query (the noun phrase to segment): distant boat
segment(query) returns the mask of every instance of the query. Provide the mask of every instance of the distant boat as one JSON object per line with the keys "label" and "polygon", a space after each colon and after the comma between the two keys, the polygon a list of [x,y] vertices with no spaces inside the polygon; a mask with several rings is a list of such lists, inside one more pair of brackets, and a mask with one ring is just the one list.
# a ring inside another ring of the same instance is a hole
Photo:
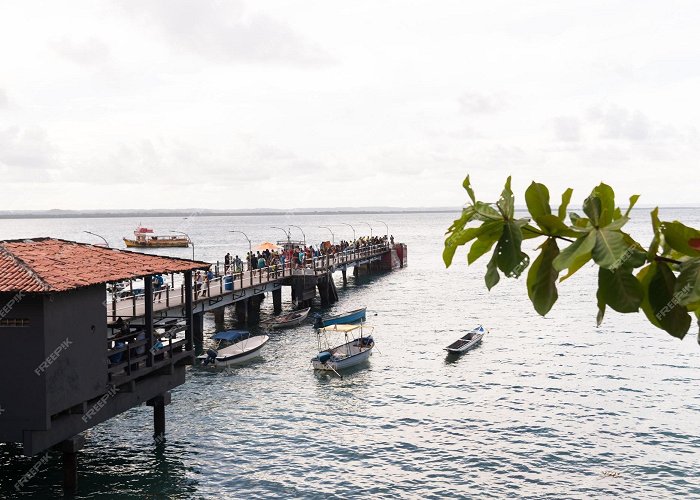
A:
{"label": "distant boat", "polygon": [[[374,328],[370,326],[361,324],[352,325],[342,324],[337,324],[317,330],[319,353],[311,360],[314,370],[331,371],[339,375],[338,371],[363,363],[370,357],[375,343],[372,335]],[[344,334],[346,342],[331,348],[329,339],[335,332]]]}
{"label": "distant boat", "polygon": [[323,316],[319,314],[314,315],[315,320],[314,325],[315,328],[321,328],[337,324],[347,324],[356,323],[365,320],[366,316],[366,307],[365,307],[351,311],[342,313],[335,315]]}
{"label": "distant boat", "polygon": [[306,308],[301,310],[296,311],[283,315],[277,317],[267,321],[259,323],[262,327],[270,329],[281,329],[296,326],[302,323],[308,316],[310,308]]}
{"label": "distant boat", "polygon": [[[269,341],[269,336],[265,335],[251,336],[249,332],[240,330],[231,330],[218,333],[211,338],[219,341],[216,349],[210,349],[204,354],[197,357],[203,365],[212,364],[217,367],[222,367],[240,364],[256,357],[260,355],[262,347]],[[221,345],[229,344],[222,348]]]}
{"label": "distant boat", "polygon": [[471,330],[459,339],[445,348],[445,350],[452,354],[461,354],[470,350],[478,345],[482,340],[487,331],[480,324],[479,326]]}
{"label": "distant boat", "polygon": [[183,235],[155,235],[153,229],[139,226],[134,232],[134,239],[126,238],[122,238],[128,248],[137,247],[141,248],[144,247],[152,248],[169,247],[187,247],[191,244],[189,238]]}

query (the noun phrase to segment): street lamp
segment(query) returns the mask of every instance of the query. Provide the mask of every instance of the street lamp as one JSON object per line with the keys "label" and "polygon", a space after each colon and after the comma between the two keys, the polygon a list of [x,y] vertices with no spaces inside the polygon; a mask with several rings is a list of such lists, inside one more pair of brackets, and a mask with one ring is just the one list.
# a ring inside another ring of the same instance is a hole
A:
{"label": "street lamp", "polygon": [[387,239],[389,235],[388,224],[383,221],[375,221],[383,224],[384,224],[386,228],[386,233]]}
{"label": "street lamp", "polygon": [[[252,286],[253,280],[253,276],[252,259],[253,261],[252,245],[251,241],[248,237],[247,234],[241,231],[235,230],[230,230],[230,232],[235,233],[239,233],[243,235],[245,237],[249,244],[249,249],[250,259],[248,262],[249,271],[250,275],[251,286]],[[241,282],[242,280],[242,274],[241,276]]]}
{"label": "street lamp", "polygon": [[353,241],[357,240],[356,239],[356,236],[354,227],[350,224],[341,222],[341,224],[348,226],[352,229],[353,233]]}
{"label": "street lamp", "polygon": [[298,226],[294,225],[290,225],[290,227],[294,227],[299,229],[301,232],[303,236],[304,244],[305,247],[306,245],[306,241],[304,232],[302,228]]}
{"label": "street lamp", "polygon": [[174,231],[172,230],[169,232],[177,234],[181,234],[187,237],[188,243],[188,244],[192,246],[192,260],[195,260],[195,245],[194,243],[188,234],[180,231]]}
{"label": "street lamp", "polygon": [[323,228],[327,229],[331,233],[332,239],[332,243],[335,244],[334,239],[334,234],[330,227],[328,226],[318,226],[319,228]]}
{"label": "street lamp", "polygon": [[97,237],[102,239],[104,242],[106,247],[109,248],[109,245],[106,239],[100,235],[89,231],[84,230],[83,232]]}
{"label": "street lamp", "polygon": [[291,239],[290,232],[281,227],[275,226],[271,226],[271,228],[276,229],[282,230],[287,238],[289,244],[291,241]]}
{"label": "street lamp", "polygon": [[372,228],[370,224],[366,222],[360,222],[366,224],[370,229],[370,239],[372,236]]}
{"label": "street lamp", "polygon": [[231,230],[230,232],[234,233],[238,233],[243,235],[245,237],[249,244],[249,252],[251,255],[252,257],[252,245],[251,241],[248,237],[247,234],[241,231],[235,230]]}

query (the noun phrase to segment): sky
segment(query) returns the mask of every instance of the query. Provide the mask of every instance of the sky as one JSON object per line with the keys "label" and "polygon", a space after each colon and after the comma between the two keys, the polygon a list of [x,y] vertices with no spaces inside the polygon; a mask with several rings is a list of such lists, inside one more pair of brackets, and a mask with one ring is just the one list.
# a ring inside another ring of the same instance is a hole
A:
{"label": "sky", "polygon": [[507,175],[512,175],[517,204],[532,179],[549,185],[554,201],[569,186],[578,202],[601,180],[613,185],[623,202],[633,193],[641,194],[640,204],[695,204],[699,202],[700,46],[700,3],[693,1],[458,1],[210,0],[68,1],[2,0],[0,12],[0,210],[152,208],[202,207],[214,209],[344,207],[458,207],[468,200],[460,184],[469,173],[479,198],[494,202]]}

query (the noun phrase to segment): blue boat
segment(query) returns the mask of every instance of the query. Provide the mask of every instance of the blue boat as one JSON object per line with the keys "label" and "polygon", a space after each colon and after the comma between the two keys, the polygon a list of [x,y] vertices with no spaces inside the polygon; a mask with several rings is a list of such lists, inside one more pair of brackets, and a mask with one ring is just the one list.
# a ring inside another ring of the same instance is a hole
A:
{"label": "blue boat", "polygon": [[321,328],[337,324],[350,324],[364,321],[366,317],[366,307],[363,308],[335,315],[323,317],[322,315],[317,313],[315,316],[314,328]]}

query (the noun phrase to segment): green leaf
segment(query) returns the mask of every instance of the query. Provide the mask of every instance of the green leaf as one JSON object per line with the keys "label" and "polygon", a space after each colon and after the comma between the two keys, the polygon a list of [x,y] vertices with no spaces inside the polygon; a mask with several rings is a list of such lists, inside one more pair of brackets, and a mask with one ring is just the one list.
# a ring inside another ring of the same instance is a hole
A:
{"label": "green leaf", "polygon": [[607,269],[600,268],[599,273],[598,288],[599,300],[601,299],[614,310],[623,313],[637,312],[642,302],[644,296],[644,292],[642,286],[635,276],[627,269],[621,268],[613,272]]}
{"label": "green leaf", "polygon": [[654,234],[653,238],[648,250],[648,255],[650,259],[653,259],[657,254],[661,236],[660,229],[660,221],[658,217],[658,206],[650,212],[651,216],[652,227]]}
{"label": "green leaf", "polygon": [[600,288],[599,288],[596,295],[597,299],[597,303],[598,311],[596,318],[596,327],[600,327],[603,321],[606,310],[606,304],[603,298],[602,293]]}
{"label": "green leaf", "polygon": [[583,236],[579,237],[576,241],[564,249],[554,260],[553,264],[555,269],[560,272],[572,266],[574,262],[579,261],[584,256],[588,255],[588,260],[596,241],[596,236],[595,232],[591,232]]}
{"label": "green leaf", "polygon": [[588,229],[592,228],[590,220],[588,218],[584,218],[573,212],[569,214],[572,223],[575,228],[584,229]]}
{"label": "green leaf", "polygon": [[597,186],[595,187],[592,194],[599,198],[601,202],[601,210],[598,224],[593,224],[602,227],[606,226],[611,223],[616,214],[615,209],[615,197],[613,189],[608,185],[602,182]]}
{"label": "green leaf", "polygon": [[541,246],[541,253],[535,260],[529,270],[527,280],[528,295],[536,311],[542,316],[546,315],[551,309],[558,297],[556,283],[559,273],[553,268],[552,263],[559,253],[559,249],[555,238],[548,238]]}
{"label": "green leaf", "polygon": [[604,228],[607,230],[618,230],[622,228],[629,220],[629,218],[625,216],[620,216],[614,220]]}
{"label": "green leaf", "polygon": [[551,215],[551,209],[549,203],[549,193],[548,188],[544,185],[533,181],[527,189],[525,193],[525,197],[527,208],[534,219],[546,215]]}
{"label": "green leaf", "polygon": [[458,230],[462,230],[468,222],[472,220],[476,213],[473,206],[469,206],[464,208],[460,217],[454,221],[446,233],[448,234]]}
{"label": "green leaf", "polygon": [[657,266],[655,262],[652,262],[651,264],[641,269],[637,274],[637,278],[641,284],[644,292],[644,296],[641,304],[641,308],[650,322],[659,329],[664,329],[656,317],[656,311],[654,311],[649,300],[649,296],[648,292],[651,281],[657,271]]}
{"label": "green leaf", "polygon": [[464,188],[467,192],[472,202],[472,204],[476,204],[476,201],[474,192],[470,184],[470,178],[468,174],[467,176],[463,182],[463,186]]}
{"label": "green leaf", "polygon": [[502,220],[483,223],[482,227],[481,225],[482,231],[472,245],[469,251],[467,260],[470,265],[483,255],[488,252],[499,239],[502,233],[504,224]]}
{"label": "green leaf", "polygon": [[571,197],[574,189],[568,188],[562,195],[562,201],[559,207],[558,212],[558,216],[560,220],[564,221],[566,216],[566,210],[570,202]]}
{"label": "green leaf", "polygon": [[644,291],[648,296],[651,311],[662,328],[672,335],[681,339],[685,336],[690,326],[691,318],[685,306],[681,305],[675,293],[676,278],[674,274],[666,263],[661,262],[659,263],[654,263],[655,271],[649,278],[647,290]]}
{"label": "green leaf", "polygon": [[577,257],[568,268],[567,274],[561,277],[559,281],[562,282],[570,277],[578,271],[582,267],[591,260],[591,254],[592,253],[588,252]]}
{"label": "green leaf", "polygon": [[496,262],[497,258],[498,250],[496,249],[493,254],[487,266],[487,271],[485,275],[485,282],[487,287],[489,291],[500,281],[500,277],[498,271]]}
{"label": "green leaf", "polygon": [[696,239],[700,239],[700,231],[685,225],[677,221],[665,222],[661,223],[660,229],[663,234],[666,243],[673,249],[684,254],[692,257],[696,257],[700,256],[700,250],[695,248],[692,241]]}
{"label": "green leaf", "polygon": [[700,301],[700,258],[696,258],[683,263],[680,268],[680,274],[678,275],[675,287],[675,293],[680,299],[680,304],[687,306]]}
{"label": "green leaf", "polygon": [[481,229],[481,226],[477,227],[471,228],[456,231],[446,238],[444,245],[445,245],[443,252],[443,259],[446,267],[450,267],[457,248],[477,237]]}
{"label": "green leaf", "polygon": [[629,217],[629,215],[631,211],[640,197],[641,196],[636,194],[631,196],[630,195],[629,201],[630,203],[624,215],[625,217]]}
{"label": "green leaf", "polygon": [[479,201],[474,204],[474,209],[476,213],[475,219],[486,221],[493,220],[502,220],[503,218],[500,213],[489,204]]}
{"label": "green leaf", "polygon": [[504,219],[512,219],[514,214],[514,197],[511,188],[511,176],[509,176],[506,182],[500,198],[497,203],[497,206],[500,212]]}
{"label": "green leaf", "polygon": [[550,236],[578,237],[579,233],[571,230],[559,217],[551,214],[536,217],[535,221],[543,233]]}
{"label": "green leaf", "polygon": [[602,203],[600,199],[593,194],[584,200],[583,209],[584,213],[589,217],[590,222],[593,226],[598,227],[600,223],[600,219],[602,210]]}
{"label": "green leaf", "polygon": [[626,242],[622,233],[617,231],[612,231],[605,229],[600,229],[591,234],[596,234],[595,244],[592,252],[592,256],[595,262],[601,267],[607,269],[616,269],[623,265],[630,256],[632,251]]}
{"label": "green leaf", "polygon": [[504,226],[502,234],[496,246],[497,260],[498,268],[508,277],[512,277],[517,278],[525,270],[529,263],[529,259],[528,255],[521,251],[522,235],[520,227],[513,221],[507,221]]}

